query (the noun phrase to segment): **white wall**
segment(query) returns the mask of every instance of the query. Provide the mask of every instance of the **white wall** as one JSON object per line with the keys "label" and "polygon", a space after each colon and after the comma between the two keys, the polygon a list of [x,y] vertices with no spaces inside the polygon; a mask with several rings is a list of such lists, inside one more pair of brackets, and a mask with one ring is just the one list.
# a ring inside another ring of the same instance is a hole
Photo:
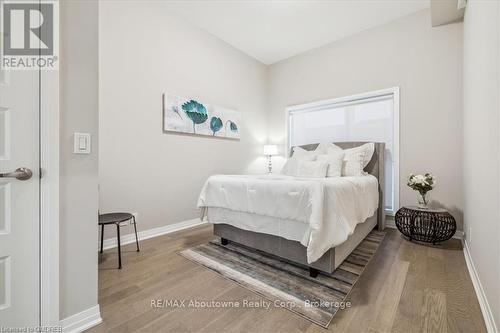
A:
{"label": "white wall", "polygon": [[[401,204],[415,202],[414,193],[406,188],[404,178],[408,173],[431,171],[438,177],[438,185],[432,197],[451,209],[460,222],[464,205],[467,241],[497,322],[500,322],[500,297],[497,284],[500,280],[499,215],[500,198],[499,77],[499,2],[470,0],[464,23],[464,110],[462,119],[462,23],[430,28],[429,11],[423,11],[349,38],[286,60],[267,68],[212,36],[168,15],[160,2],[139,3],[102,1],[99,5],[100,117],[100,207],[101,212],[126,210],[139,213],[140,230],[196,218],[196,198],[205,178],[214,173],[263,172],[266,162],[259,156],[268,133],[273,142],[285,144],[284,112],[285,106],[395,86],[401,86]],[[97,304],[97,287],[95,247],[96,234],[97,140],[97,6],[95,2],[74,2],[61,6],[61,281],[61,319]],[[208,102],[238,109],[243,113],[245,124],[240,142],[209,138],[161,133],[161,95],[164,91],[199,98]],[[71,155],[71,133],[78,130],[93,133],[93,156]]]}
{"label": "white wall", "polygon": [[464,102],[464,198],[464,216],[466,239],[475,266],[498,328],[500,328],[500,218],[499,212],[500,202],[500,116],[500,66],[499,62],[500,52],[500,6],[498,1],[488,1],[468,0],[464,22],[464,88],[463,92]]}
{"label": "white wall", "polygon": [[271,66],[269,70],[269,89],[270,123],[269,132],[270,140],[282,145],[284,155],[285,135],[285,107],[292,105],[400,86],[401,101],[400,106],[400,205],[416,204],[416,194],[406,186],[406,178],[409,173],[431,172],[437,176],[437,186],[430,195],[435,204],[442,205],[451,210],[461,229],[462,217],[462,119],[461,115],[462,105],[462,23],[431,28],[429,10],[424,10],[390,23],[288,59]]}
{"label": "white wall", "polygon": [[[97,254],[96,250],[98,210],[98,156],[97,152],[98,118],[98,19],[98,1],[60,1],[60,8],[60,152],[60,318],[63,319],[97,305]],[[73,132],[87,132],[92,134],[92,155],[73,155]]]}
{"label": "white wall", "polygon": [[[262,147],[266,138],[266,67],[206,32],[169,15],[164,3],[157,1],[101,1],[99,17],[100,105],[100,155],[99,164],[100,212],[118,211],[139,212],[138,229],[143,230],[196,218],[198,214],[196,208],[197,197],[204,182],[209,175],[221,173],[265,172],[265,160],[261,157]],[[181,96],[198,98],[205,102],[239,110],[243,116],[243,126],[241,130],[241,142],[207,137],[162,133],[161,95],[165,92]],[[115,229],[109,231],[106,237],[115,237]]]}

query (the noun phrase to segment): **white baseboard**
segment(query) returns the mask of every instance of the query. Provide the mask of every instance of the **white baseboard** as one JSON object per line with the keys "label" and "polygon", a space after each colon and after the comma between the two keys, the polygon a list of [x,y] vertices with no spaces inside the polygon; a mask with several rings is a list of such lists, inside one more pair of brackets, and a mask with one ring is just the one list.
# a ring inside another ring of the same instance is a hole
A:
{"label": "white baseboard", "polygon": [[99,304],[93,307],[76,314],[75,314],[60,321],[60,324],[64,333],[78,333],[88,329],[101,323],[102,319],[100,316],[100,311]]}
{"label": "white baseboard", "polygon": [[478,275],[477,271],[473,262],[471,254],[467,242],[463,241],[463,250],[465,259],[467,266],[478,300],[488,333],[498,333],[498,331],[493,315],[491,308],[488,302]]}
{"label": "white baseboard", "polygon": [[[463,240],[464,234],[464,232],[459,230],[457,230],[452,238],[455,239]],[[386,222],[385,224],[387,228],[397,229],[396,225],[394,220],[386,220]]]}
{"label": "white baseboard", "polygon": [[461,240],[462,242],[464,238],[464,233],[463,231],[457,230],[452,238]]}
{"label": "white baseboard", "polygon": [[[189,220],[169,225],[164,226],[141,231],[138,231],[138,238],[140,241],[159,236],[171,233],[189,228],[200,225],[206,223],[202,221],[198,218]],[[103,247],[105,250],[117,247],[117,241],[116,237],[114,237],[109,239],[105,239],[103,243]],[[121,245],[129,244],[135,242],[135,233],[125,235],[121,236]],[[100,248],[100,241],[98,241],[98,248]],[[138,223],[138,228],[140,228],[140,224]]]}

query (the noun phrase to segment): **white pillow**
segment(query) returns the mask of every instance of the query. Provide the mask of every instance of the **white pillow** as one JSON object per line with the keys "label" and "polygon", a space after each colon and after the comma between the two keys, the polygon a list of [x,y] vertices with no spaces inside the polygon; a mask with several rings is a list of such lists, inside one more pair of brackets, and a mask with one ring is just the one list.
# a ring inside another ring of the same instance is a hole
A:
{"label": "white pillow", "polygon": [[363,145],[358,147],[343,150],[345,154],[344,160],[349,159],[349,155],[350,156],[354,154],[360,153],[362,154],[363,162],[363,169],[368,165],[372,158],[374,151],[374,143],[367,143]]}
{"label": "white pillow", "polygon": [[340,177],[342,174],[342,169],[344,157],[344,153],[342,151],[338,152],[334,152],[326,155],[320,155],[317,157],[317,161],[323,161],[328,163],[327,177]]}
{"label": "white pillow", "polygon": [[309,151],[304,149],[300,147],[293,147],[293,152],[292,157],[297,157],[310,156],[314,156],[315,159],[318,154],[318,152],[314,151]]}
{"label": "white pillow", "polygon": [[328,163],[324,161],[310,161],[300,160],[298,163],[297,173],[297,177],[320,178],[325,178],[327,173]]}
{"label": "white pillow", "polygon": [[362,152],[355,152],[349,154],[344,157],[341,174],[343,176],[362,176],[365,174],[363,170],[364,168],[364,160],[365,154]]}
{"label": "white pillow", "polygon": [[332,143],[320,143],[315,150],[318,154],[327,154],[334,153],[342,151],[342,148],[341,148],[336,145]]}
{"label": "white pillow", "polygon": [[301,161],[313,161],[316,159],[316,155],[312,154],[305,154],[300,156],[300,152],[297,156],[294,152],[294,154],[292,157],[287,160],[281,171],[281,174],[291,176],[296,176],[297,174],[298,163]]}

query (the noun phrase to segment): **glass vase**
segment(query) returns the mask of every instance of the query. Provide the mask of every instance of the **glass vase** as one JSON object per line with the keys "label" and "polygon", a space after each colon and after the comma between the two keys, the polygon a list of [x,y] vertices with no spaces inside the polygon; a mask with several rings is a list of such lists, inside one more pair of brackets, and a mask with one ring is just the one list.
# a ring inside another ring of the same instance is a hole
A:
{"label": "glass vase", "polygon": [[427,209],[429,208],[428,205],[429,202],[428,193],[418,193],[417,195],[418,203],[418,207],[422,209]]}

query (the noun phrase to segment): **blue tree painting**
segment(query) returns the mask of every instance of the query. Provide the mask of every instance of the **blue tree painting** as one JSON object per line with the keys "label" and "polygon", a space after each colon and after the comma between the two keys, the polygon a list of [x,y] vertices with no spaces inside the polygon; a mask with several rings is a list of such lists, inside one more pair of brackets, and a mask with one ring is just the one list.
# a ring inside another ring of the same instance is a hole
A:
{"label": "blue tree painting", "polygon": [[190,100],[182,105],[182,108],[186,114],[191,120],[193,123],[193,133],[196,133],[196,124],[201,124],[205,122],[208,118],[207,110],[206,109],[204,105],[194,100]]}
{"label": "blue tree painting", "polygon": [[228,121],[229,123],[229,127],[232,132],[237,133],[238,131],[238,127],[236,123],[230,120]]}
{"label": "blue tree painting", "polygon": [[190,133],[191,134],[225,138],[232,139],[240,139],[241,114],[234,110],[218,106],[208,104],[196,99],[163,94],[162,96],[163,118],[163,128],[164,132]]}
{"label": "blue tree painting", "polygon": [[220,131],[220,130],[223,126],[222,120],[218,117],[212,117],[210,123],[210,128],[213,133],[213,136],[215,136],[216,132]]}

